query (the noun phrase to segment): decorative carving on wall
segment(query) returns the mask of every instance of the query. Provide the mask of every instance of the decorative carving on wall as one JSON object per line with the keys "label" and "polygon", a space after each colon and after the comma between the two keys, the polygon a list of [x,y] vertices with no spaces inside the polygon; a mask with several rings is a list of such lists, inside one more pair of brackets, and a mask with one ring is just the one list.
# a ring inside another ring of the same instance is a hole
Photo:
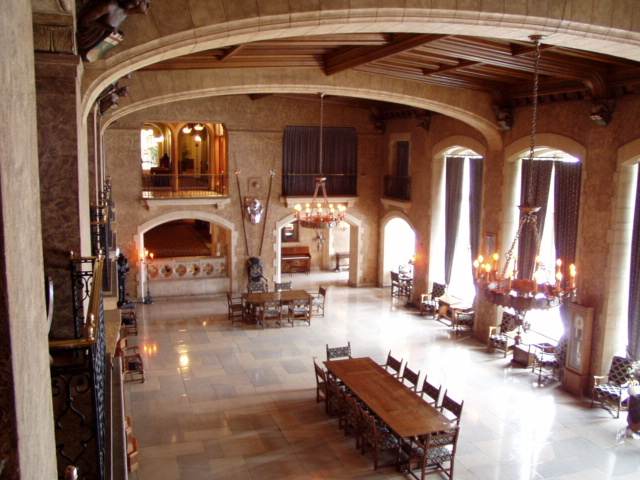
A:
{"label": "decorative carving on wall", "polygon": [[74,54],[73,25],[73,17],[66,15],[46,15],[33,13],[33,49],[37,52]]}
{"label": "decorative carving on wall", "polygon": [[223,257],[180,257],[176,258],[165,258],[152,260],[148,260],[148,273],[150,281],[183,280],[192,279],[223,278],[227,276],[227,260]]}
{"label": "decorative carving on wall", "polygon": [[514,121],[513,113],[513,109],[511,107],[502,105],[493,105],[493,108],[499,128],[503,131],[507,131],[512,129]]}
{"label": "decorative carving on wall", "polygon": [[150,0],[90,0],[79,10],[77,26],[77,36],[78,50],[84,60],[90,62],[99,59],[108,51],[119,44],[123,40],[124,34],[118,29],[130,14],[146,14],[150,5]]}
{"label": "decorative carving on wall", "polygon": [[382,133],[386,132],[386,122],[390,120],[399,119],[415,119],[418,121],[416,126],[424,129],[428,131],[429,130],[432,117],[432,112],[425,110],[414,108],[400,108],[394,109],[383,110],[375,109],[370,117],[375,129]]}
{"label": "decorative carving on wall", "polygon": [[128,86],[119,86],[119,81],[116,81],[104,90],[101,94],[98,101],[99,103],[99,111],[102,116],[111,108],[118,107],[120,98],[128,96]]}
{"label": "decorative carving on wall", "polygon": [[611,99],[595,99],[592,103],[590,118],[596,125],[602,126],[606,126],[610,123],[615,107],[615,100]]}

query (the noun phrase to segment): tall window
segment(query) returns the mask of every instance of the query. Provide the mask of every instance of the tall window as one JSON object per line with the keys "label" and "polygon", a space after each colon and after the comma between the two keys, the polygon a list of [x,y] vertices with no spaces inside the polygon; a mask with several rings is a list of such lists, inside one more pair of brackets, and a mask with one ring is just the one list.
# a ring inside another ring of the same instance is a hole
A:
{"label": "tall window", "polygon": [[[577,164],[580,160],[562,151],[540,147],[535,153],[534,162],[549,162],[549,175],[533,175],[539,184],[535,186],[538,192],[547,191],[546,197],[536,199],[542,202],[544,215],[538,222],[542,226],[536,266],[535,280],[539,283],[555,283],[556,265],[556,259],[563,256],[562,247],[558,242],[562,241],[566,242],[568,237],[575,237],[577,233],[577,205],[566,206],[561,203],[559,208],[572,211],[570,220],[572,225],[566,227],[558,216],[563,212],[556,212],[556,207],[560,202],[567,201],[558,195],[567,195],[571,189],[579,196],[579,169],[573,169],[573,186],[557,191],[558,184],[564,186],[566,174],[561,174],[560,170],[563,164]],[[559,308],[548,310],[533,310],[527,313],[526,319],[531,325],[531,331],[557,341],[564,333],[564,329]],[[568,204],[577,202],[577,198],[569,199]],[[521,177],[526,175],[525,169],[521,169]],[[520,185],[520,191],[525,180],[521,178]],[[557,225],[561,225],[561,230],[556,232]],[[575,239],[572,254],[575,255]],[[521,192],[516,198],[523,198]],[[559,239],[559,233],[563,238]],[[519,249],[520,255],[523,250]]]}
{"label": "tall window", "polygon": [[[443,171],[444,185],[441,201],[443,224],[439,227],[443,230],[444,246],[444,256],[441,256],[443,265],[434,267],[434,273],[440,271],[439,275],[434,275],[434,280],[448,284],[448,293],[468,303],[474,301],[475,289],[473,281],[472,260],[477,254],[479,229],[482,177],[482,158],[474,151],[460,147],[454,147],[445,154],[445,167]],[[444,278],[437,278],[440,274]]]}

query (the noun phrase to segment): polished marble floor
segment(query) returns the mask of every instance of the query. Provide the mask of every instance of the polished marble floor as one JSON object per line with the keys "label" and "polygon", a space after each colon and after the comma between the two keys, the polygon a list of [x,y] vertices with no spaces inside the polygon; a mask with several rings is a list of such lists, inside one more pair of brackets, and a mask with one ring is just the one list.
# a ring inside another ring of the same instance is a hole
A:
{"label": "polished marble floor", "polygon": [[604,409],[589,409],[589,402],[576,400],[554,385],[539,387],[530,371],[511,367],[500,355],[487,353],[482,345],[469,338],[453,338],[445,325],[390,303],[388,290],[330,287],[326,317],[314,319],[310,327],[257,329],[250,327],[231,327],[226,316],[226,303],[222,297],[213,299],[192,298],[174,299],[139,307],[140,333],[138,341],[145,355],[146,383],[127,385],[127,405],[140,445],[140,468],[132,478],[139,480],[268,479],[403,479],[392,467],[374,472],[370,460],[356,452],[353,439],[344,436],[333,419],[327,418],[321,404],[316,404],[312,357],[324,357],[325,344],[339,345],[351,341],[354,356],[370,356],[383,361],[389,349],[408,360],[410,366],[428,374],[431,381],[444,384],[454,398],[465,400],[455,477],[459,479],[490,479],[637,480],[640,476],[640,439],[616,443],[616,434],[625,421],[613,419]]}

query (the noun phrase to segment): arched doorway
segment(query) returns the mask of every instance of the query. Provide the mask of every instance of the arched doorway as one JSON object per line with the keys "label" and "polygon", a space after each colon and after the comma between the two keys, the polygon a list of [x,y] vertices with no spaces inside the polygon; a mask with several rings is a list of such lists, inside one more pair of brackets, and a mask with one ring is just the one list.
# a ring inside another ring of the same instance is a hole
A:
{"label": "arched doorway", "polygon": [[[234,290],[235,249],[237,232],[233,223],[217,215],[202,211],[180,211],[161,215],[139,226],[135,238],[138,255],[137,270],[139,298],[143,298],[149,294],[160,296],[191,295],[219,293]],[[186,241],[175,242],[174,238],[180,238]]]}
{"label": "arched doorway", "polygon": [[384,223],[382,235],[382,269],[380,283],[383,287],[391,285],[390,274],[391,271],[397,271],[400,269],[412,270],[413,258],[415,256],[416,238],[415,231],[408,221],[397,215],[393,215]]}
{"label": "arched doorway", "polygon": [[[346,275],[346,283],[350,286],[355,287],[359,286],[362,276],[362,262],[360,258],[361,245],[363,244],[362,237],[364,230],[361,220],[347,212],[344,221],[333,229],[321,231],[322,235],[321,248],[324,249],[322,267],[327,271],[335,270],[336,253],[348,254],[348,262],[342,261],[343,265],[348,263],[348,275]],[[274,233],[275,254],[274,259],[274,282],[289,281],[283,276],[282,267],[282,248],[289,243],[282,240],[285,236],[282,232],[289,229],[295,220],[295,214],[290,214],[278,221]],[[345,281],[346,268],[341,275],[336,275],[338,282]],[[312,232],[315,239],[318,232]],[[295,288],[295,277],[292,281]],[[317,248],[314,242],[313,248]]]}

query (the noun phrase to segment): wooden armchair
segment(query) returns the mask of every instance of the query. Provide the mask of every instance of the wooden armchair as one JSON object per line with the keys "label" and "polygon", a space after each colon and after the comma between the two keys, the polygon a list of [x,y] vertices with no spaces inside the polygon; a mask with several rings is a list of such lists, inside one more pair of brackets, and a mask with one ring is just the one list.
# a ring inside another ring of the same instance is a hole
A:
{"label": "wooden armchair", "polygon": [[420,313],[434,317],[438,314],[439,304],[438,299],[443,296],[446,292],[446,285],[434,282],[430,293],[426,293],[421,295],[420,306]]}
{"label": "wooden armchair", "polygon": [[289,323],[293,326],[296,320],[306,322],[309,326],[311,322],[311,308],[312,310],[311,298],[306,300],[295,300],[288,305],[288,319]]}
{"label": "wooden armchair", "polygon": [[416,440],[404,444],[401,453],[403,458],[400,468],[413,477],[422,480],[428,475],[434,473],[440,473],[445,475],[448,479],[453,479],[454,463],[459,432],[459,426],[447,431],[429,434]]}
{"label": "wooden armchair", "polygon": [[274,323],[280,327],[282,319],[282,307],[280,303],[281,302],[274,301],[270,302],[265,302],[260,309],[258,313],[258,319],[257,323],[263,328],[270,322]]}
{"label": "wooden armchair", "polygon": [[618,419],[621,411],[627,408],[629,395],[628,390],[631,381],[633,381],[634,371],[640,367],[640,362],[634,362],[633,360],[619,356],[614,356],[607,376],[594,376],[594,386],[592,392],[592,398],[591,407],[597,402],[604,408],[613,413],[614,409]]}
{"label": "wooden armchair", "polygon": [[383,423],[367,412],[363,412],[363,417],[365,426],[362,437],[362,452],[365,453],[370,449],[373,456],[374,470],[377,470],[381,466],[381,460],[383,455],[388,455],[388,462],[383,464],[386,466],[397,465],[399,456],[400,444],[398,440],[389,429]]}
{"label": "wooden armchair", "polygon": [[455,335],[458,335],[464,332],[464,331],[473,332],[474,325],[475,319],[475,313],[472,307],[467,309],[456,311],[453,316],[451,325]]}
{"label": "wooden armchair", "polygon": [[503,352],[505,359],[509,352],[511,352],[516,344],[515,336],[515,332],[522,323],[521,317],[516,314],[513,314],[505,311],[502,315],[502,320],[500,326],[493,326],[489,327],[488,347],[491,350],[498,350]]}

